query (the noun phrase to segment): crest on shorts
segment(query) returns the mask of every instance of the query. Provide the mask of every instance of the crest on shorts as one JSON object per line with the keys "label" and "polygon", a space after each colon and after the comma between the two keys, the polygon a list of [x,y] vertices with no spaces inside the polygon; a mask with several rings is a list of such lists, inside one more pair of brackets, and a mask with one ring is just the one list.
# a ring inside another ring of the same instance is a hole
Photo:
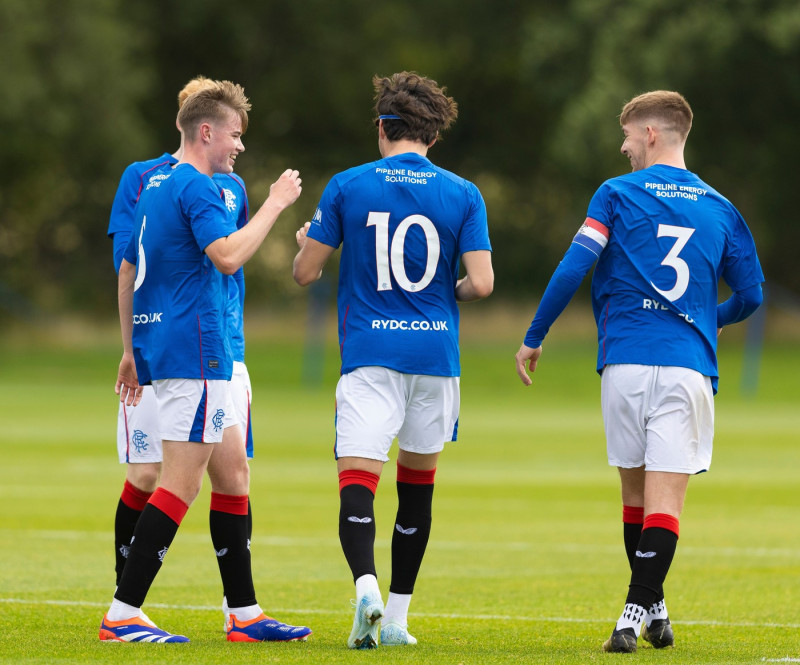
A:
{"label": "crest on shorts", "polygon": [[137,453],[142,453],[149,449],[149,444],[147,441],[148,435],[140,430],[134,430],[131,438],[131,442],[134,446]]}
{"label": "crest on shorts", "polygon": [[224,422],[224,418],[225,414],[223,409],[218,409],[212,418],[211,421],[215,431],[221,430]]}

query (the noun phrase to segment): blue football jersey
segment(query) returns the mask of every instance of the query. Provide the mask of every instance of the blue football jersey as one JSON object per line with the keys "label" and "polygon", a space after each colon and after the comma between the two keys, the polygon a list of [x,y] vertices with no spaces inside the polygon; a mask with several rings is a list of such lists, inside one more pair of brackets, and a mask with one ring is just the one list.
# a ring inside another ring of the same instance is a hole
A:
{"label": "blue football jersey", "polygon": [[137,266],[133,308],[133,336],[134,356],[140,383],[146,384],[158,379],[179,378],[230,380],[232,372],[232,358],[227,329],[228,278],[219,272],[203,251],[210,243],[235,231],[236,227],[226,208],[222,192],[210,177],[200,173],[191,165],[183,164],[173,168],[167,167],[150,176],[135,210],[135,225],[124,258]]}
{"label": "blue football jersey", "polygon": [[170,153],[165,153],[160,157],[130,164],[123,173],[113,202],[107,235],[113,240],[113,257],[115,270],[118,271],[134,225],[134,210],[147,178],[152,173],[167,165],[176,164],[177,160]]}
{"label": "blue football jersey", "polygon": [[592,282],[592,304],[598,327],[598,371],[607,364],[623,363],[688,367],[712,378],[715,386],[718,373],[716,356],[718,284],[721,277],[735,292],[762,283],[764,279],[752,236],[743,218],[730,202],[690,171],[665,165],[654,166],[606,181],[597,191],[589,204],[586,222],[574,240],[599,254]]}
{"label": "blue football jersey", "polygon": [[342,246],[338,295],[339,336],[343,374],[362,366],[381,366],[405,373],[444,376],[460,376],[458,337],[459,313],[455,295],[461,253],[491,249],[484,200],[475,185],[439,167],[417,153],[405,153],[356,167],[335,175],[324,191],[307,236],[332,247]]}
{"label": "blue football jersey", "polygon": [[[245,353],[244,324],[243,316],[245,292],[244,270],[241,268],[228,279],[229,289],[229,297],[227,313],[228,336],[234,361],[244,363]],[[241,229],[248,222],[249,214],[247,195],[244,182],[239,176],[232,174],[215,174],[212,178],[222,191],[225,205],[237,229]]]}

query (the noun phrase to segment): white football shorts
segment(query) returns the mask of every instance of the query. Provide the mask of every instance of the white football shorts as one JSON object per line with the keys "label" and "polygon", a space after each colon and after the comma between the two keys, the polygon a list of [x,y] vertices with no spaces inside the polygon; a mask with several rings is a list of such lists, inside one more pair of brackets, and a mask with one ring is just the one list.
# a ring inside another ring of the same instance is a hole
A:
{"label": "white football shorts", "polygon": [[244,363],[233,361],[233,372],[230,384],[234,410],[235,420],[240,426],[246,445],[247,457],[253,459],[253,439],[251,421],[252,386],[247,368]]}
{"label": "white football shorts", "polygon": [[655,366],[624,364],[611,364],[604,368],[601,380],[601,401],[607,441],[608,461],[610,465],[625,468],[636,468],[644,466],[646,471],[657,471],[694,474],[709,470],[712,455],[714,422],[713,392],[710,378],[692,369],[673,366]]}
{"label": "white football shorts", "polygon": [[386,462],[392,442],[397,437],[400,449],[413,453],[426,454],[442,452],[445,442],[456,441],[460,398],[459,377],[445,377],[403,373],[379,366],[366,366],[341,376],[336,389],[336,436],[335,453],[336,459],[343,457],[359,457]]}
{"label": "white football shorts", "polygon": [[117,440],[118,454],[120,463],[162,463],[162,443],[158,423],[158,410],[154,392],[151,386],[144,386],[140,403],[136,406],[127,406],[120,402],[118,413]]}
{"label": "white football shorts", "polygon": [[230,382],[226,380],[176,379],[153,380],[153,387],[158,408],[162,440],[185,442],[212,443],[221,443],[224,429],[236,425],[233,402],[231,397]]}

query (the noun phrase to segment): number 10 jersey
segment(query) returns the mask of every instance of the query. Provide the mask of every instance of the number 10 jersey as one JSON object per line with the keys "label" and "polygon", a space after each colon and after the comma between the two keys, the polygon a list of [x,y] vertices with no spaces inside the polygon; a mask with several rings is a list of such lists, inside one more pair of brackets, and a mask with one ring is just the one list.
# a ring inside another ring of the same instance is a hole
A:
{"label": "number 10 jersey", "polygon": [[363,366],[383,366],[403,373],[448,376],[460,376],[458,337],[459,315],[455,294],[460,255],[468,251],[491,250],[485,204],[476,185],[437,166],[417,153],[405,153],[349,169],[333,177],[324,191],[307,236],[332,247],[342,246],[338,292],[339,337],[343,374]]}

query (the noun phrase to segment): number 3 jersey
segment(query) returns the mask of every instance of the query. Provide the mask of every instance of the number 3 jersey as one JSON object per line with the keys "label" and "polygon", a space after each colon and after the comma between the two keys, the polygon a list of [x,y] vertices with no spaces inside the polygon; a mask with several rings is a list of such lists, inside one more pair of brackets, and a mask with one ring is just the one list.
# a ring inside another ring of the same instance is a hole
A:
{"label": "number 3 jersey", "polygon": [[455,295],[461,253],[491,249],[485,205],[477,186],[441,168],[416,153],[404,153],[350,169],[334,176],[324,191],[307,236],[335,248],[342,246],[338,295],[339,336],[343,374],[362,366],[383,366],[403,373],[448,376],[460,376],[458,337],[459,313]]}
{"label": "number 3 jersey", "polygon": [[765,281],[752,236],[741,215],[729,201],[689,171],[665,165],[654,166],[606,181],[597,191],[590,202],[586,221],[573,240],[599,255],[592,282],[592,303],[598,327],[598,371],[607,364],[618,363],[689,367],[715,379],[718,375],[716,357],[718,285],[720,277],[735,291],[741,291]]}
{"label": "number 3 jersey", "polygon": [[209,244],[234,232],[236,226],[226,207],[223,193],[214,181],[187,163],[173,168],[166,168],[151,176],[136,206],[134,228],[124,255],[125,260],[137,266],[133,303],[133,351],[140,383],[147,384],[154,380],[174,378],[230,380],[233,360],[228,333],[226,311],[229,299],[228,277],[221,274],[203,251]]}

